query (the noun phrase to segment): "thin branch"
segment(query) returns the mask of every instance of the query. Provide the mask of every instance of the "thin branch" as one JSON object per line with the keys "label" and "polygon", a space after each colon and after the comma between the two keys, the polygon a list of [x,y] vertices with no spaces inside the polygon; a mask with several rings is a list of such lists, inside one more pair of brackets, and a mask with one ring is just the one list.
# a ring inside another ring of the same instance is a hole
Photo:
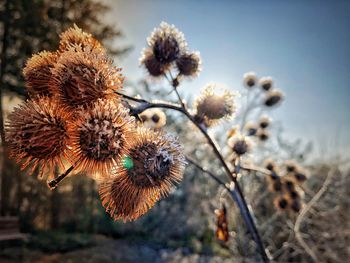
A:
{"label": "thin branch", "polygon": [[54,179],[48,182],[48,186],[50,189],[51,190],[55,189],[62,180],[74,169],[74,166],[70,166],[72,167],[68,168],[65,172]]}
{"label": "thin branch", "polygon": [[326,190],[329,184],[334,173],[335,172],[331,169],[328,173],[328,174],[321,188],[320,189],[309,202],[301,211],[298,217],[297,218],[294,228],[294,233],[295,231],[296,238],[300,244],[305,250],[312,258],[315,262],[319,262],[315,253],[307,244],[304,240],[300,231],[300,227],[303,220],[308,211],[312,208],[321,197]]}

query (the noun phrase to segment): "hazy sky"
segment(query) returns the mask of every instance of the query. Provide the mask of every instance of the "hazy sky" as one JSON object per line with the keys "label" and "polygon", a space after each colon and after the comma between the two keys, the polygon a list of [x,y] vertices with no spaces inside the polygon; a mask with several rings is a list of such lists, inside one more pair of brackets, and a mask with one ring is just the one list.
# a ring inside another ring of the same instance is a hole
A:
{"label": "hazy sky", "polygon": [[145,72],[138,66],[138,60],[142,49],[145,45],[147,36],[162,21],[174,24],[184,33],[190,49],[200,51],[203,63],[201,75],[197,79],[185,83],[184,93],[198,94],[199,90],[208,82],[218,82],[225,83],[237,91],[241,89],[242,75],[248,71],[254,71],[260,76],[270,75],[274,77],[277,86],[285,92],[286,98],[282,106],[273,113],[274,120],[282,120],[288,136],[311,141],[329,149],[336,147],[342,152],[350,153],[350,87],[349,83],[350,73],[350,1],[219,1],[179,0],[175,1],[119,0],[107,0],[111,7],[108,19],[113,21],[123,30],[125,37],[119,44],[132,44],[134,49],[120,64],[127,78],[135,81],[143,77]]}

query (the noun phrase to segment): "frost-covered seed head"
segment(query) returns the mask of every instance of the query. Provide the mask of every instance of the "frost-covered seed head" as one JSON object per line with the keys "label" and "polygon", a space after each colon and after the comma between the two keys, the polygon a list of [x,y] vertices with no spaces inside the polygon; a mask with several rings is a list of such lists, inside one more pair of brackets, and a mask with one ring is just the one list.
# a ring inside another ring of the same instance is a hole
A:
{"label": "frost-covered seed head", "polygon": [[259,121],[259,124],[260,128],[264,129],[266,128],[270,125],[271,121],[269,117],[265,115],[261,117]]}
{"label": "frost-covered seed head", "polygon": [[256,134],[258,130],[257,125],[251,122],[249,122],[245,125],[245,129],[247,136],[252,136],[256,135]]}
{"label": "frost-covered seed head", "polygon": [[189,76],[195,77],[198,76],[199,73],[201,69],[200,67],[201,65],[201,61],[199,52],[194,52],[192,53],[186,53],[180,56],[176,61],[176,65],[180,75]]}
{"label": "frost-covered seed head", "polygon": [[53,96],[53,93],[50,85],[49,85],[52,75],[51,70],[54,66],[58,58],[58,53],[43,51],[34,55],[29,59],[27,60],[26,65],[23,70],[23,73],[25,81],[25,86],[28,93],[31,98],[35,98],[37,96]]}
{"label": "frost-covered seed head", "polygon": [[247,137],[237,134],[229,139],[228,144],[229,145],[231,150],[235,156],[241,156],[246,154],[250,152],[252,147],[250,139]]}
{"label": "frost-covered seed head", "polygon": [[47,171],[52,172],[55,165],[59,165],[63,168],[63,160],[70,160],[70,151],[67,146],[70,142],[70,137],[71,131],[68,126],[67,121],[71,118],[71,114],[63,110],[61,106],[57,104],[55,100],[45,97],[27,101],[15,109],[9,116],[9,120],[6,124],[6,138],[10,148],[10,154],[18,163],[22,163],[22,170],[30,165],[32,174],[36,168],[40,169],[39,178]]}
{"label": "frost-covered seed head", "polygon": [[169,64],[165,64],[157,60],[154,55],[151,49],[149,48],[145,49],[144,50],[142,56],[140,60],[140,64],[144,66],[150,75],[151,76],[156,78],[162,76],[169,70],[170,66]]}
{"label": "frost-covered seed head", "polygon": [[95,50],[83,50],[77,47],[77,49],[71,49],[61,54],[53,70],[53,79],[51,83],[52,87],[57,93],[61,102],[73,110],[80,106],[85,106],[85,107],[101,98],[108,98],[115,95],[113,90],[121,89],[124,78],[120,73],[121,69],[112,66],[112,60]]}
{"label": "frost-covered seed head", "polygon": [[178,183],[182,178],[185,162],[182,148],[178,143],[175,138],[170,135],[166,135],[143,128],[139,128],[138,133],[130,148],[130,152],[127,156],[123,167],[118,167],[114,177],[100,185],[99,191],[102,202],[108,213],[116,220],[121,218],[125,220],[134,220],[148,211],[160,197],[168,195],[174,185]]}
{"label": "frost-covered seed head", "polygon": [[281,91],[277,90],[271,90],[273,91],[269,91],[266,95],[264,103],[265,106],[270,107],[274,106],[278,104],[282,101],[283,97],[283,95]]}
{"label": "frost-covered seed head", "polygon": [[216,84],[208,84],[204,90],[201,94],[195,101],[194,107],[196,110],[196,115],[200,118],[205,119],[203,120],[207,123],[209,127],[215,124],[221,119],[227,119],[231,118],[234,114],[236,110],[236,105],[234,100],[238,93],[231,92],[226,89],[221,88]]}
{"label": "frost-covered seed head", "polygon": [[259,84],[264,91],[269,91],[273,86],[273,81],[272,77],[268,77],[270,76],[266,77],[262,77],[259,81]]}
{"label": "frost-covered seed head", "polygon": [[112,101],[100,99],[86,110],[82,109],[77,120],[72,123],[72,128],[75,132],[73,136],[72,148],[77,169],[84,171],[92,175],[98,174],[104,177],[110,175],[111,169],[121,161],[122,156],[128,153],[129,145],[134,138],[135,134],[134,119],[128,116],[128,111],[123,106]]}
{"label": "frost-covered seed head", "polygon": [[243,75],[243,83],[245,87],[250,88],[254,87],[256,85],[257,81],[257,77],[255,73],[256,72],[248,72]]}

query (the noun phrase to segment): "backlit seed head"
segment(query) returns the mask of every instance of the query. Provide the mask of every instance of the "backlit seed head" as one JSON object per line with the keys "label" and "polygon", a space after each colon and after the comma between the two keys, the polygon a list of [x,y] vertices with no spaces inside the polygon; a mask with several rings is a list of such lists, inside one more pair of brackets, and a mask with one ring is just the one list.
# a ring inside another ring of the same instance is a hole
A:
{"label": "backlit seed head", "polygon": [[189,76],[195,77],[198,76],[199,73],[201,69],[200,67],[201,65],[201,61],[199,52],[194,52],[192,53],[186,53],[180,56],[176,61],[176,65],[180,75]]}
{"label": "backlit seed head", "polygon": [[275,177],[270,176],[270,179],[272,179],[268,181],[269,185],[269,191],[272,192],[281,192],[283,189],[283,185],[280,177],[275,178]]}
{"label": "backlit seed head", "polygon": [[219,120],[224,119],[230,119],[234,114],[236,110],[235,98],[237,97],[237,93],[231,92],[226,89],[220,87],[216,84],[208,84],[203,91],[199,97],[195,100],[194,107],[196,110],[196,114],[198,117],[198,119],[202,119],[209,126],[217,124]]}
{"label": "backlit seed head", "polygon": [[54,66],[58,58],[58,53],[43,51],[34,55],[29,59],[27,60],[26,65],[23,70],[24,77],[25,81],[25,86],[28,93],[31,98],[38,96],[53,96],[51,86],[49,85],[52,75],[51,70]]}
{"label": "backlit seed head", "polygon": [[293,190],[288,193],[288,194],[290,198],[290,199],[294,200],[296,199],[300,199],[300,197],[301,197],[299,192],[297,190]]}
{"label": "backlit seed head", "polygon": [[281,195],[277,197],[274,200],[274,204],[277,209],[283,211],[289,208],[290,204],[289,198],[288,197],[284,195]]}
{"label": "backlit seed head", "polygon": [[264,166],[267,170],[272,171],[276,171],[276,164],[273,160],[269,159],[268,159],[264,161]]}
{"label": "backlit seed head", "polygon": [[124,78],[120,73],[121,69],[112,66],[113,61],[95,50],[83,50],[77,47],[75,50],[71,49],[61,54],[53,70],[53,79],[51,83],[52,87],[58,94],[59,98],[65,105],[73,110],[80,106],[85,106],[85,107],[101,98],[107,98],[115,96],[114,90],[121,89]]}
{"label": "backlit seed head", "polygon": [[299,169],[298,165],[292,160],[289,160],[285,162],[285,166],[287,173],[291,173],[295,172],[298,168]]}
{"label": "backlit seed head", "polygon": [[264,91],[269,91],[273,86],[273,81],[272,77],[268,77],[270,76],[266,77],[262,77],[259,81],[259,84]]}
{"label": "backlit seed head", "polygon": [[77,170],[84,171],[90,175],[99,175],[105,177],[109,176],[113,167],[121,162],[123,156],[128,153],[129,145],[135,138],[134,119],[129,116],[128,111],[123,106],[112,101],[100,99],[90,107],[82,110],[77,118],[71,125],[74,132],[72,136],[72,148],[75,165]]}
{"label": "backlit seed head", "polygon": [[181,181],[185,165],[185,159],[182,153],[182,148],[173,136],[169,135],[165,135],[159,132],[154,132],[144,128],[139,128],[136,137],[132,142],[129,153],[125,158],[123,167],[117,167],[115,176],[100,185],[99,191],[102,202],[107,211],[114,219],[135,220],[153,206],[154,203],[161,197],[168,195],[174,185]]}
{"label": "backlit seed head", "polygon": [[159,28],[155,28],[151,35],[147,40],[149,47],[152,49],[154,57],[156,58],[156,60],[164,64],[168,64],[173,62],[179,58],[186,50],[187,44],[184,38],[184,36],[174,25],[170,25],[162,21]]}
{"label": "backlit seed head", "polygon": [[73,48],[79,47],[84,50],[86,48],[91,49],[95,49],[95,50],[100,52],[105,53],[105,51],[100,42],[94,38],[91,34],[85,32],[76,25],[73,26],[75,27],[72,27],[61,33],[60,38],[59,50],[60,52],[64,52]]}
{"label": "backlit seed head", "polygon": [[57,104],[55,100],[45,97],[39,98],[27,101],[15,109],[9,116],[9,120],[6,124],[6,137],[10,150],[10,156],[16,160],[16,162],[22,164],[21,168],[31,167],[31,174],[37,167],[39,170],[39,177],[43,177],[46,172],[51,173],[56,165],[64,167],[64,162],[70,160],[71,153],[68,147],[70,143],[70,137],[71,131],[66,121],[71,118],[71,114],[63,110],[61,106]]}
{"label": "backlit seed head", "polygon": [[307,180],[307,172],[304,170],[300,168],[299,167],[297,171],[293,173],[294,177],[298,184],[301,184]]}
{"label": "backlit seed head", "polygon": [[155,129],[159,129],[166,125],[166,116],[164,112],[160,109],[156,108],[152,108],[147,110],[140,114],[141,121],[142,120],[145,127]]}
{"label": "backlit seed head", "polygon": [[300,212],[300,211],[302,208],[302,203],[300,199],[296,199],[292,200],[292,201],[290,205],[291,210],[296,213]]}
{"label": "backlit seed head", "polygon": [[274,106],[278,104],[282,101],[283,97],[283,95],[281,91],[277,90],[272,90],[267,93],[264,101],[264,105],[268,107],[270,107]]}
{"label": "backlit seed head", "polygon": [[230,149],[234,155],[239,157],[246,154],[250,152],[252,147],[252,144],[249,138],[241,135],[237,135],[232,137],[228,140],[228,144],[230,148]]}
{"label": "backlit seed head", "polygon": [[269,117],[265,115],[264,115],[260,118],[259,123],[259,125],[261,129],[264,129],[268,127],[269,126],[270,126],[271,121]]}
{"label": "backlit seed head", "polygon": [[149,48],[143,49],[143,53],[140,59],[140,64],[144,66],[149,74],[151,75],[149,76],[155,77],[155,78],[164,76],[164,75],[170,68],[170,64],[165,64],[157,60],[154,55],[152,50]]}
{"label": "backlit seed head", "polygon": [[245,125],[245,129],[247,136],[252,136],[256,135],[256,134],[258,130],[258,129],[257,125],[251,122],[249,122]]}
{"label": "backlit seed head", "polygon": [[248,72],[243,75],[243,83],[246,88],[251,88],[255,86],[257,82],[257,77],[255,73],[256,72]]}
{"label": "backlit seed head", "polygon": [[259,139],[262,143],[263,142],[267,141],[270,137],[270,132],[269,132],[265,129],[258,129],[258,131],[256,135]]}
{"label": "backlit seed head", "polygon": [[282,178],[284,179],[282,180],[283,186],[287,192],[290,192],[295,191],[295,186],[296,186],[294,181],[290,179],[286,178]]}

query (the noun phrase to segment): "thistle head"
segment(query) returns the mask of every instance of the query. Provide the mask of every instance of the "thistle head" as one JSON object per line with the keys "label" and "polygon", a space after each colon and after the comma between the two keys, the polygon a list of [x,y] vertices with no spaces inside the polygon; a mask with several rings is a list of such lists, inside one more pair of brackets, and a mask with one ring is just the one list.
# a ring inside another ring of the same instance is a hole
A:
{"label": "thistle head", "polygon": [[191,53],[187,52],[180,56],[176,61],[176,66],[180,75],[186,76],[197,77],[201,70],[201,60],[199,52],[193,52]]}
{"label": "thistle head", "polygon": [[25,81],[25,86],[28,93],[31,98],[38,96],[52,96],[54,95],[50,85],[49,84],[52,77],[51,69],[52,69],[57,61],[58,57],[58,53],[52,52],[43,51],[34,55],[29,59],[28,59],[24,68],[23,73]]}
{"label": "thistle head", "polygon": [[264,105],[268,107],[272,107],[279,104],[282,101],[283,97],[283,93],[280,91],[275,89],[275,90],[270,91],[266,93],[265,99],[264,101]]}
{"label": "thistle head", "polygon": [[16,162],[22,164],[21,169],[31,166],[31,174],[37,167],[39,170],[39,177],[43,176],[45,172],[52,172],[54,167],[57,165],[64,167],[64,161],[70,161],[70,157],[71,153],[69,148],[71,131],[67,122],[71,118],[72,114],[66,111],[53,99],[45,97],[38,97],[34,100],[28,100],[18,107],[9,115],[9,119],[6,125],[6,137],[10,150],[10,156],[14,158]]}
{"label": "thistle head", "polygon": [[217,124],[219,120],[224,119],[230,119],[234,114],[236,110],[235,98],[238,94],[233,92],[226,90],[228,89],[219,88],[217,84],[208,84],[205,88],[201,94],[195,101],[194,107],[196,110],[196,116],[201,119],[209,126]]}
{"label": "thistle head", "polygon": [[272,77],[268,76],[269,77],[263,77],[259,80],[259,84],[261,88],[265,91],[270,91],[273,86],[273,81]]}
{"label": "thistle head", "polygon": [[185,163],[185,159],[182,153],[182,148],[178,143],[174,137],[142,128],[138,128],[137,135],[133,141],[128,154],[124,159],[123,166],[117,167],[114,177],[101,184],[99,190],[101,199],[103,204],[106,209],[114,219],[134,220],[148,211],[160,197],[168,195],[172,188],[182,179]]}
{"label": "thistle head", "polygon": [[249,89],[254,87],[257,83],[257,77],[255,73],[256,72],[248,72],[243,75],[243,85],[247,88]]}
{"label": "thistle head", "polygon": [[128,111],[121,105],[109,100],[100,99],[87,109],[81,109],[78,118],[72,122],[71,126],[74,131],[72,138],[72,148],[74,161],[77,169],[93,175],[98,174],[103,177],[110,175],[112,168],[119,163],[124,155],[128,153],[129,145],[131,141],[135,139],[134,119],[129,116]]}
{"label": "thistle head", "polygon": [[95,50],[85,50],[78,48],[75,50],[71,49],[61,54],[61,55],[52,71],[53,77],[51,84],[56,93],[63,104],[73,110],[81,106],[85,107],[101,98],[109,98],[115,95],[113,90],[121,89],[124,78],[120,73],[120,68],[112,67],[112,60]]}
{"label": "thistle head", "polygon": [[236,135],[232,137],[228,140],[228,144],[233,155],[237,157],[241,157],[241,156],[245,155],[250,152],[252,147],[252,143],[248,137],[237,134],[238,135]]}

